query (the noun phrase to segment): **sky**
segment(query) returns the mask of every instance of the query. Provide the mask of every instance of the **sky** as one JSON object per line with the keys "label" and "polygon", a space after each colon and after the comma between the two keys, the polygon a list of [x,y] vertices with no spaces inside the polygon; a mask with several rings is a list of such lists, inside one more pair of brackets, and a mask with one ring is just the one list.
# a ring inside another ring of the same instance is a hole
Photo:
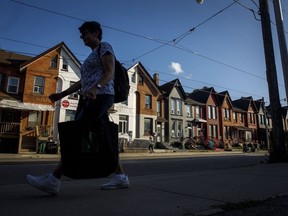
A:
{"label": "sky", "polygon": [[[269,97],[261,26],[260,17],[258,13],[259,0],[240,0],[236,2],[232,0],[205,0],[201,5],[194,0],[120,0],[107,0],[103,1],[93,0],[47,0],[43,1],[35,0],[0,0],[0,49],[35,56],[63,41],[78,59],[82,62],[91,52],[90,48],[85,47],[79,36],[78,27],[85,21],[97,21],[101,23],[103,30],[103,41],[109,42],[113,47],[118,60],[128,68],[140,61],[152,77],[155,72],[159,74],[161,85],[177,78],[179,79],[185,91],[189,93],[205,86],[214,88],[216,92],[228,91],[232,100],[252,96],[254,100],[263,98],[269,106]],[[287,105],[283,75],[276,28],[272,0],[269,0],[270,14],[277,70],[278,86],[281,105]],[[282,0],[284,28],[288,31],[288,0]]]}

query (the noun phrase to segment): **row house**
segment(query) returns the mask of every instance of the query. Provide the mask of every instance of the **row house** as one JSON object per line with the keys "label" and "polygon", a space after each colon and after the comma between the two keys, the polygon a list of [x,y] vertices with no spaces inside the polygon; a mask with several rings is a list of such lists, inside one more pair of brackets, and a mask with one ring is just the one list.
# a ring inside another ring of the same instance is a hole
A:
{"label": "row house", "polygon": [[[264,105],[263,99],[254,101],[252,97],[245,97],[232,101],[228,91],[217,93],[213,87],[205,87],[197,89],[190,93],[185,92],[178,78],[159,86],[159,74],[151,75],[139,61],[128,69],[128,74],[130,81],[130,91],[127,101],[115,104],[109,111],[111,120],[118,124],[119,137],[128,140],[142,140],[147,141],[151,135],[156,142],[162,142],[183,144],[188,139],[196,137],[206,140],[222,141],[226,143],[255,142],[267,144],[267,134],[272,128],[271,118]],[[74,119],[78,103],[79,96],[77,93],[67,96],[54,104],[47,98],[51,93],[60,92],[68,88],[80,79],[80,70],[81,64],[65,44],[63,41],[34,58],[0,50],[0,152],[23,152],[28,151],[37,152],[39,141],[46,140],[51,137],[56,140],[58,139],[58,132],[57,123]],[[287,108],[283,108],[283,124],[286,131],[287,129],[288,115]]]}
{"label": "row house", "polygon": [[[76,78],[74,73],[79,74],[80,63],[73,55],[63,42],[34,57],[26,56],[0,50],[1,59],[0,78],[1,83],[0,94],[0,152],[10,153],[31,152],[38,152],[39,143],[43,140],[46,141],[56,136],[57,128],[57,123],[62,120],[59,116],[62,111],[61,106],[67,109],[62,100],[56,107],[56,116],[54,104],[49,100],[48,96],[53,93],[58,89],[65,88],[69,85],[71,80],[74,81],[79,80],[79,76]],[[63,75],[64,71],[68,75]],[[73,71],[69,76],[69,72]],[[61,82],[59,78],[62,78]]]}
{"label": "row house", "polygon": [[218,104],[219,104],[218,98],[215,91],[213,87],[212,88],[204,87],[205,88],[194,90],[189,96],[189,97],[196,101],[198,101],[206,105],[203,108],[203,117],[206,121],[207,122],[202,122],[203,126],[201,136],[205,138],[206,139],[219,139],[220,133],[220,123],[219,119],[220,119]]}
{"label": "row house", "polygon": [[237,138],[236,143],[251,142],[258,142],[258,132],[257,117],[258,111],[254,101],[252,97],[241,97],[240,99],[236,100],[233,101],[233,106],[239,108],[237,109],[245,112],[239,112],[238,114],[240,118],[239,120],[243,125],[237,127],[236,130],[239,136],[235,138]]}

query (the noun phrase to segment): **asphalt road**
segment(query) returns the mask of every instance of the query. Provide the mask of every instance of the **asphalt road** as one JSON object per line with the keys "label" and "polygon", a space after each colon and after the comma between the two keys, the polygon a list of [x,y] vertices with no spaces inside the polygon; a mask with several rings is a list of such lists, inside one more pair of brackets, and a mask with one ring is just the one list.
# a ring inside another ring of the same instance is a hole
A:
{"label": "asphalt road", "polygon": [[[146,215],[147,208],[145,202],[152,202],[147,206],[151,206],[151,215],[188,215],[243,216],[257,215],[266,216],[277,216],[288,215],[288,197],[284,196],[257,202],[250,200],[243,202],[224,202],[216,197],[221,193],[228,193],[229,197],[238,196],[241,188],[236,189],[234,194],[231,190],[236,182],[232,182],[228,187],[230,191],[223,191],[217,187],[221,187],[226,188],[220,182],[227,184],[226,174],[235,181],[240,178],[254,179],[249,170],[245,175],[245,170],[253,169],[258,172],[258,166],[266,163],[267,157],[263,154],[240,154],[199,155],[167,156],[146,155],[142,157],[124,158],[122,162],[125,171],[129,176],[132,185],[130,189],[119,193],[115,192],[106,193],[98,192],[94,185],[102,182],[102,179],[97,180],[83,180],[80,187],[79,182],[68,178],[64,178],[63,193],[56,199],[52,199],[47,196],[42,196],[42,193],[27,185],[24,177],[27,173],[35,175],[40,175],[47,172],[51,172],[56,165],[56,160],[48,161],[40,160],[16,162],[0,163],[0,204],[0,212],[6,212],[5,216],[22,215],[40,215],[40,211],[42,215],[110,215],[109,211],[114,212],[110,209],[105,209],[105,200],[115,202],[114,198],[121,196],[123,200],[121,208],[118,215]],[[212,203],[218,203],[218,209],[222,208],[223,212],[214,214],[213,211],[202,214],[193,213],[212,205]],[[91,205],[91,212],[86,209],[79,214],[77,210],[87,206],[91,199],[99,203],[99,206]],[[185,185],[180,185],[184,182],[188,182],[193,185],[195,183],[196,187],[203,187],[203,189],[188,187],[185,194]],[[265,181],[265,174],[261,173],[255,173],[257,180],[263,176],[263,181]],[[253,190],[251,180],[243,190]],[[69,205],[73,212],[66,209],[63,213],[63,205]],[[159,206],[165,204],[167,211],[159,208],[156,202],[159,202]],[[182,197],[181,205],[175,199],[178,196]],[[280,178],[287,178],[285,173],[280,175]],[[211,183],[213,181],[219,186],[214,187]],[[150,185],[146,182],[153,182],[157,185]],[[176,214],[171,212],[170,208],[176,212],[182,212]],[[41,200],[46,201],[47,205],[42,203]],[[141,209],[142,212],[137,213],[137,209]],[[206,176],[214,179],[207,179],[205,180]],[[205,181],[209,182],[209,185],[205,185]],[[27,205],[31,205],[31,213],[28,206]],[[185,204],[187,198],[189,205]],[[41,207],[36,208],[35,203]],[[79,191],[85,191],[85,195]],[[178,206],[175,211],[174,205]],[[134,210],[133,206],[138,205]],[[203,182],[198,183],[203,178]],[[263,192],[267,189],[263,187]],[[100,212],[95,213],[95,209]],[[241,181],[238,185],[242,185]],[[93,186],[93,190],[89,189]],[[209,195],[209,191],[213,192]],[[164,185],[160,184],[162,181]],[[151,196],[155,194],[156,197]]]}

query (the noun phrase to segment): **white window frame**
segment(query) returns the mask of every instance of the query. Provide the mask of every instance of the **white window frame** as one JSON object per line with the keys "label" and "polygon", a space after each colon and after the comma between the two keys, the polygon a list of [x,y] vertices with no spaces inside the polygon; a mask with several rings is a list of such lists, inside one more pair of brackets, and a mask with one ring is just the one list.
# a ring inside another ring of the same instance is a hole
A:
{"label": "white window frame", "polygon": [[191,106],[190,105],[186,105],[186,111],[187,117],[191,117]]}
{"label": "white window frame", "polygon": [[64,57],[62,60],[62,70],[67,71],[68,71],[68,62]]}
{"label": "white window frame", "polygon": [[[35,76],[34,78],[33,93],[44,94],[45,79],[44,77],[40,76]],[[37,85],[36,86],[36,81],[37,77],[42,78],[43,80],[43,86]]]}
{"label": "white window frame", "polygon": [[176,100],[175,99],[171,99],[171,113],[174,114],[175,114],[176,104]]}
{"label": "white window frame", "polygon": [[128,121],[129,117],[126,115],[120,115],[119,118],[119,123],[118,132],[122,134],[124,134],[128,133]]}

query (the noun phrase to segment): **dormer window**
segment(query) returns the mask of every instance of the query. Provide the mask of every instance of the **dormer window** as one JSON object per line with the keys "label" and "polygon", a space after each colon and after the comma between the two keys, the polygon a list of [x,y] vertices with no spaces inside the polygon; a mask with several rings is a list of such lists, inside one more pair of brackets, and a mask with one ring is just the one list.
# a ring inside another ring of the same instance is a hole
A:
{"label": "dormer window", "polygon": [[62,66],[62,70],[64,70],[68,71],[68,61],[64,58],[63,57]]}
{"label": "dormer window", "polygon": [[57,68],[58,60],[58,55],[57,55],[51,59],[50,66],[52,68]]}

